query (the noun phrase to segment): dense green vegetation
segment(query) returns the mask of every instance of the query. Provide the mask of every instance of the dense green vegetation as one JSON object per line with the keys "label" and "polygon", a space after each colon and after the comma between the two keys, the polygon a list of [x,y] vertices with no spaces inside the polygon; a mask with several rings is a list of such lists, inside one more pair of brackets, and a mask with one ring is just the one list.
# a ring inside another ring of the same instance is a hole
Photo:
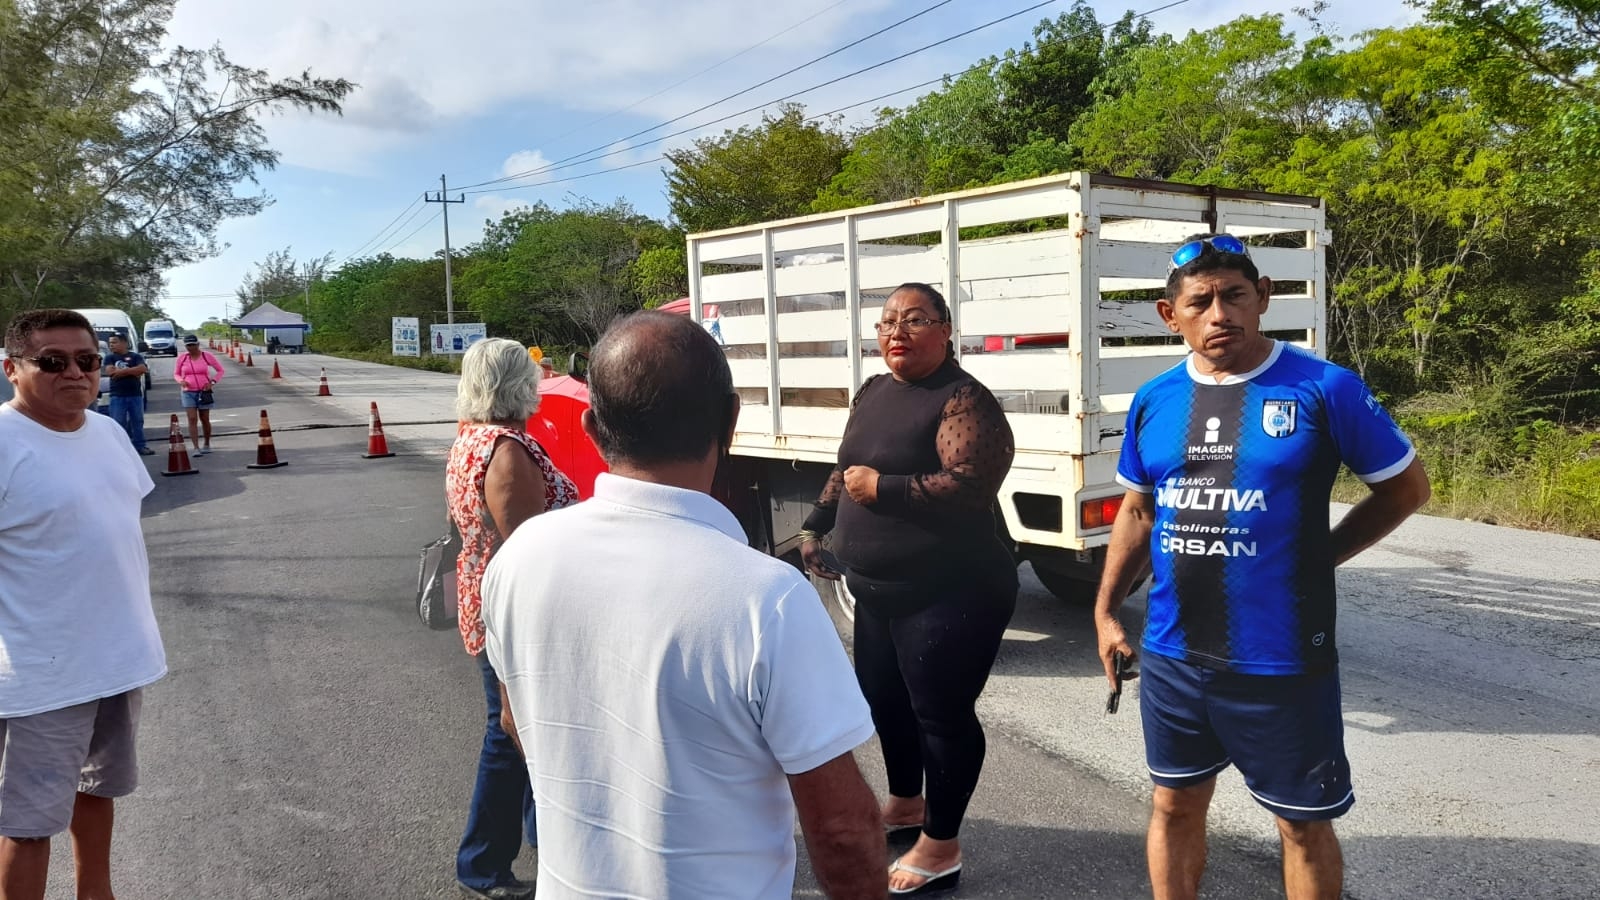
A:
{"label": "dense green vegetation", "polygon": [[[513,211],[453,261],[456,310],[488,323],[491,332],[558,350],[589,344],[614,315],[681,296],[685,289],[683,229],[704,230],[1078,169],[1324,197],[1335,239],[1329,255],[1329,355],[1361,373],[1397,412],[1422,448],[1435,484],[1436,512],[1600,536],[1600,195],[1600,23],[1593,0],[1416,0],[1426,13],[1421,24],[1344,38],[1323,31],[1314,8],[1295,24],[1276,16],[1244,17],[1205,32],[1160,36],[1130,15],[1107,25],[1084,3],[1036,28],[1033,41],[999,58],[981,60],[905,108],[880,110],[871,126],[852,130],[793,105],[774,110],[761,122],[668,154],[668,223],[640,215],[626,201]],[[72,91],[56,83],[61,62],[28,68],[28,55],[5,55],[6,78],[33,77],[27,102],[0,96],[0,275],[0,302],[15,308],[68,296],[81,284],[115,284],[135,303],[163,267],[206,251],[205,217],[159,242],[127,223],[141,220],[136,201],[94,200],[80,185],[62,184],[58,209],[29,207],[17,190],[41,177],[61,146],[97,147],[109,126],[144,120],[68,104],[60,115],[40,116]],[[309,313],[320,349],[381,353],[394,314],[442,320],[443,266],[441,259],[358,258],[332,271],[325,260],[298,264],[284,252],[247,278],[240,298]],[[258,72],[256,106],[288,103],[333,110],[346,85],[305,79],[273,84]],[[238,117],[246,153],[199,169],[214,178],[268,164],[246,108]],[[17,33],[20,9],[55,8],[56,2],[0,0],[0,35]],[[162,7],[160,2],[127,0],[112,7]],[[34,160],[20,182],[16,160]]]}
{"label": "dense green vegetation", "polygon": [[264,196],[239,193],[239,188],[278,161],[258,122],[262,115],[291,108],[336,113],[353,84],[303,75],[280,79],[230,61],[222,49],[161,48],[175,0],[0,0],[0,321],[20,310],[47,306],[127,308],[139,323],[153,315],[164,270],[216,253],[216,225],[228,218],[254,214],[270,201]]}

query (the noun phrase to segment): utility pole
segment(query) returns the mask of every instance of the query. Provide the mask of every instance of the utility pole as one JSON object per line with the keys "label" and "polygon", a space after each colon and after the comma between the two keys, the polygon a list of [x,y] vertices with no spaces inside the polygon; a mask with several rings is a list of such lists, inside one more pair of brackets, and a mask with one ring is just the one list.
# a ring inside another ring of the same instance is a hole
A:
{"label": "utility pole", "polygon": [[454,203],[465,203],[464,194],[453,200],[447,198],[446,176],[441,174],[441,189],[436,196],[425,195],[425,202],[435,202],[443,204],[444,244],[445,286],[447,324],[454,325],[452,278],[451,280],[451,255],[448,225],[448,205]]}

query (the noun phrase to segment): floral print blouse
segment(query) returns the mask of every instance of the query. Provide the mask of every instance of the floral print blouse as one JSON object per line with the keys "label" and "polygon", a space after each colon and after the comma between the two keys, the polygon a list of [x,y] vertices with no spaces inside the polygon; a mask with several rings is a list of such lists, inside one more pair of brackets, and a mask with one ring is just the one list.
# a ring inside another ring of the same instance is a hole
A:
{"label": "floral print blouse", "polygon": [[523,431],[496,425],[467,423],[462,426],[450,452],[445,481],[447,504],[451,518],[461,535],[462,545],[457,560],[458,622],[466,651],[474,656],[484,651],[485,634],[481,613],[481,584],[489,561],[502,542],[485,501],[484,488],[487,471],[497,440],[507,436],[522,444],[540,467],[545,484],[545,507],[547,511],[578,503],[578,491],[570,479],[556,468],[538,442]]}

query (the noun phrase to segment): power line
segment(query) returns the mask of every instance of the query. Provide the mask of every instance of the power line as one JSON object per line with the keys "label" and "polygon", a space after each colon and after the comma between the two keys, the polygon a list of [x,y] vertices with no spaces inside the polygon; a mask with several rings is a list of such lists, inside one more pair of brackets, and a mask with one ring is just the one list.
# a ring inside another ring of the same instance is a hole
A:
{"label": "power line", "polygon": [[658,156],[653,158],[615,167],[602,169],[587,173],[538,182],[506,186],[492,190],[481,190],[465,192],[474,194],[489,193],[501,193],[509,191],[560,184],[600,175],[610,174],[660,162],[666,161],[666,156]]}
{"label": "power line", "polygon": [[[1042,2],[945,39],[866,68],[812,87],[772,102],[780,102],[837,82],[891,63],[931,48],[951,41],[1046,6],[1056,0],[1046,0]],[[813,116],[809,116],[808,121],[822,118],[895,96],[903,93],[943,82],[947,78],[958,78],[968,73],[994,65],[994,63],[986,61],[974,65],[953,75],[943,75],[916,84],[844,106]],[[526,189],[560,184],[637,168],[643,166],[666,161],[665,155],[625,165],[610,167],[582,174],[498,188],[497,192]],[[590,159],[565,165],[554,164],[527,172],[515,177],[525,177],[532,174],[541,174],[575,166],[613,156],[637,147],[638,146],[624,148]],[[1186,4],[1192,0],[1172,0],[1174,1],[1133,15],[1132,20],[1145,19],[1157,13],[1169,10]],[[436,215],[424,222],[403,238],[392,243],[379,252],[386,252],[403,243],[440,216]],[[761,107],[755,107],[706,123],[698,127],[715,124],[771,104],[765,104]],[[645,143],[654,143],[680,135],[696,129],[689,129],[669,135]],[[485,190],[471,190],[463,193],[483,194],[492,192]],[[1116,26],[1115,22],[1102,27],[1100,31],[1107,31]],[[422,206],[409,218],[414,218],[426,206]],[[478,187],[497,182],[481,182]],[[415,204],[424,198],[420,197],[412,203]]]}
{"label": "power line", "polygon": [[397,240],[380,250],[374,251],[373,255],[379,256],[405,243],[423,229],[439,218],[442,213],[436,213],[431,217],[423,222],[410,232],[403,237]]}
{"label": "power line", "polygon": [[[599,146],[564,158],[551,165],[464,186],[468,188],[479,188],[549,171],[573,160],[588,161],[578,159],[623,141],[628,141],[663,127],[670,125],[731,100],[832,57],[949,4],[952,0],[940,0],[934,4],[856,40],[741,90],[678,116]],[[1058,0],[1046,0],[1034,7],[1035,9]],[[652,143],[668,138],[659,138],[645,143]],[[756,108],[768,106],[769,102]],[[593,159],[606,158],[602,156]]]}
{"label": "power line", "polygon": [[[340,265],[355,257],[363,251],[381,241],[411,209],[421,203],[425,195],[419,195],[391,221],[373,237],[358,247],[340,261]],[[412,213],[413,219],[417,213]],[[419,207],[418,212],[423,207]],[[404,227],[403,223],[400,227]]]}
{"label": "power line", "polygon": [[550,139],[554,143],[581,132],[675,89],[699,77],[717,69],[755,50],[845,4],[851,0],[837,0],[828,6],[744,49],[655,92]]}
{"label": "power line", "polygon": [[[947,78],[958,78],[968,73],[992,66],[996,63],[989,61],[978,63],[952,75],[947,74],[871,98],[833,109],[826,112],[806,117],[809,122],[871,103],[877,102],[899,94],[940,83]],[[607,168],[579,175],[519,185],[513,185],[496,189],[495,193],[557,184],[626,170],[653,163],[666,161],[667,157],[663,155],[647,160],[626,165]],[[1192,0],[1174,0],[1166,4],[1134,15],[1131,18],[1135,20],[1147,18],[1152,15],[1184,5]],[[1020,11],[995,22],[988,23],[983,26],[978,26],[979,29],[1016,16],[1021,15],[1048,4],[1049,3],[1040,3],[1035,6]],[[582,164],[582,162],[559,166],[552,164],[545,169],[535,170],[535,173],[552,172],[562,168],[568,168]],[[1108,31],[1115,27],[1117,23],[1111,23],[1101,27],[1099,31]],[[614,155],[637,147],[628,147],[606,154],[606,156]],[[492,192],[487,190],[466,191],[466,193],[477,194]],[[678,135],[669,135],[656,140],[665,140]],[[583,162],[591,162],[605,157],[601,156]],[[711,125],[723,120],[717,120],[704,124]],[[960,37],[970,33],[970,31],[954,37]],[[947,42],[956,38],[948,38]],[[735,116],[744,113],[734,113]],[[1071,37],[1083,36],[1079,34]],[[910,51],[914,53],[919,51]],[[892,62],[896,60],[888,60]],[[744,110],[748,112],[752,110]],[[646,142],[651,143],[656,141]]]}
{"label": "power line", "polygon": [[[594,150],[578,155],[589,157],[569,162],[564,160],[530,171],[491,182],[478,183],[478,187],[529,175],[549,173],[603,159],[686,134],[783,102],[899,61],[1058,2],[1058,0],[1042,0],[1042,1],[953,35],[854,71],[769,101],[675,132],[594,156],[589,156]],[[482,189],[466,193],[486,193]]]}
{"label": "power line", "polygon": [[[983,61],[954,74],[947,74],[904,88],[893,91],[871,98],[807,117],[807,121],[814,121],[862,106],[925,87],[941,83],[948,79],[958,79],[967,74],[997,65],[998,61]],[[1164,5],[1131,15],[1132,20],[1145,19],[1157,13],[1169,10],[1186,4],[1192,0],[1175,0]],[[1114,22],[1098,28],[1102,32],[1107,32],[1116,27],[1118,23]],[[1077,34],[1069,35],[1067,39],[1081,37],[1089,33],[1085,31]]]}

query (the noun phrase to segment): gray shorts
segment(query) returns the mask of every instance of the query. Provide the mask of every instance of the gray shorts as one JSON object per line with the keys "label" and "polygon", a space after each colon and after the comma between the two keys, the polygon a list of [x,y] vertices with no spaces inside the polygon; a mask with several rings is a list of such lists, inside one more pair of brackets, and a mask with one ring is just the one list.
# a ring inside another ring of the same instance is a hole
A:
{"label": "gray shorts", "polygon": [[70,823],[78,792],[111,799],[131,794],[138,784],[136,738],[143,691],[137,689],[112,697],[24,717],[0,720],[0,836],[15,838],[45,838],[65,831]]}

